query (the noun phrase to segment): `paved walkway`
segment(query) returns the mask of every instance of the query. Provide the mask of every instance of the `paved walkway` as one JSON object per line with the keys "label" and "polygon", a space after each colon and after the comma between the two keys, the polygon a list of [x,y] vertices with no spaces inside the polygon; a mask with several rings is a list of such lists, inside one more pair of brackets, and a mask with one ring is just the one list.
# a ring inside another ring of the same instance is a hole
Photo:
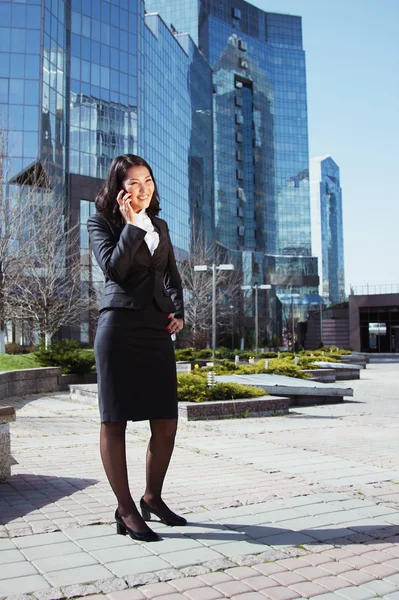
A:
{"label": "paved walkway", "polygon": [[[165,500],[190,520],[186,528],[168,528],[156,522],[153,527],[162,535],[162,542],[144,545],[115,534],[113,519],[115,501],[104,476],[98,453],[98,410],[68,401],[68,394],[27,397],[13,403],[17,409],[17,420],[12,426],[14,472],[7,484],[0,485],[0,598],[14,597],[20,600],[54,600],[77,597],[117,600],[150,600],[167,596],[169,600],[214,600],[225,597],[243,600],[292,600],[299,598],[363,600],[376,597],[399,600],[399,357],[372,362],[361,375],[361,380],[352,382],[354,399],[343,404],[299,409],[285,417],[180,423],[177,446],[165,489]],[[129,464],[133,491],[137,499],[144,488],[144,461],[148,427],[147,423],[129,425]]]}

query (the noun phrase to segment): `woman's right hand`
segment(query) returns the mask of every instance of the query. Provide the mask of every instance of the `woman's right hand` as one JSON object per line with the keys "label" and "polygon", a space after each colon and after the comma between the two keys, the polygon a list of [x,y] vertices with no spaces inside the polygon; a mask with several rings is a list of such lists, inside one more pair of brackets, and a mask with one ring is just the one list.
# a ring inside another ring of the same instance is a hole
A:
{"label": "woman's right hand", "polygon": [[127,224],[136,225],[136,216],[130,204],[131,198],[131,194],[126,192],[125,190],[121,190],[118,194],[117,199],[118,204],[123,218]]}

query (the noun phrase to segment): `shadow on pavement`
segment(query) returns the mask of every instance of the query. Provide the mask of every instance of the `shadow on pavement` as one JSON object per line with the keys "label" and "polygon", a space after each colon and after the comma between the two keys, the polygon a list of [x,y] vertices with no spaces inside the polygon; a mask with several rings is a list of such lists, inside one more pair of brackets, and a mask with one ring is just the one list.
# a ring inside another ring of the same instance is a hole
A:
{"label": "shadow on pavement", "polygon": [[59,477],[47,475],[27,474],[18,474],[9,476],[6,483],[0,483],[0,524],[5,525],[11,520],[23,517],[31,512],[45,507],[51,504],[98,483],[98,480],[63,477]]}
{"label": "shadow on pavement", "polygon": [[[370,543],[386,543],[388,538],[396,538],[390,541],[399,541],[399,525],[356,525],[338,526],[334,528],[325,528],[293,530],[271,525],[264,525],[232,524],[225,522],[219,524],[209,523],[189,522],[186,534],[183,527],[179,529],[178,538],[183,532],[187,536],[199,541],[204,540],[226,542],[249,542],[253,545],[270,546],[282,546],[286,545],[300,547],[304,544],[319,544],[330,543],[334,545],[341,545],[359,543],[365,544]],[[173,532],[169,533],[162,530],[161,534],[163,538],[172,538],[177,536]],[[223,553],[222,543],[219,550]],[[200,532],[203,527],[205,532]]]}

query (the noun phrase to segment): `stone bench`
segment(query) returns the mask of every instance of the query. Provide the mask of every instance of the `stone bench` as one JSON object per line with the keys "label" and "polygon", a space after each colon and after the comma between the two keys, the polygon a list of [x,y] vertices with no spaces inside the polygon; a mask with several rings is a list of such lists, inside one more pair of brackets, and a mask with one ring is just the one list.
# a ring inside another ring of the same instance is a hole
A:
{"label": "stone bench", "polygon": [[15,420],[15,408],[10,406],[6,406],[4,407],[0,407],[0,482],[5,482],[7,478],[11,473],[11,445],[9,423]]}

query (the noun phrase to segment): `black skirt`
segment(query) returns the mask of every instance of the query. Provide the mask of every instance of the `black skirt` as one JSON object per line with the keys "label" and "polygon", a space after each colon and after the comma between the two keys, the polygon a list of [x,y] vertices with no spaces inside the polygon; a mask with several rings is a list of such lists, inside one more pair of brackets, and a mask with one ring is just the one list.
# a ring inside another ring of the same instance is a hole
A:
{"label": "black skirt", "polygon": [[101,422],[177,418],[177,384],[175,356],[171,337],[166,328],[169,322],[168,314],[161,311],[154,302],[145,309],[141,310],[119,309],[107,309],[100,314],[94,345],[98,382],[98,393]]}

